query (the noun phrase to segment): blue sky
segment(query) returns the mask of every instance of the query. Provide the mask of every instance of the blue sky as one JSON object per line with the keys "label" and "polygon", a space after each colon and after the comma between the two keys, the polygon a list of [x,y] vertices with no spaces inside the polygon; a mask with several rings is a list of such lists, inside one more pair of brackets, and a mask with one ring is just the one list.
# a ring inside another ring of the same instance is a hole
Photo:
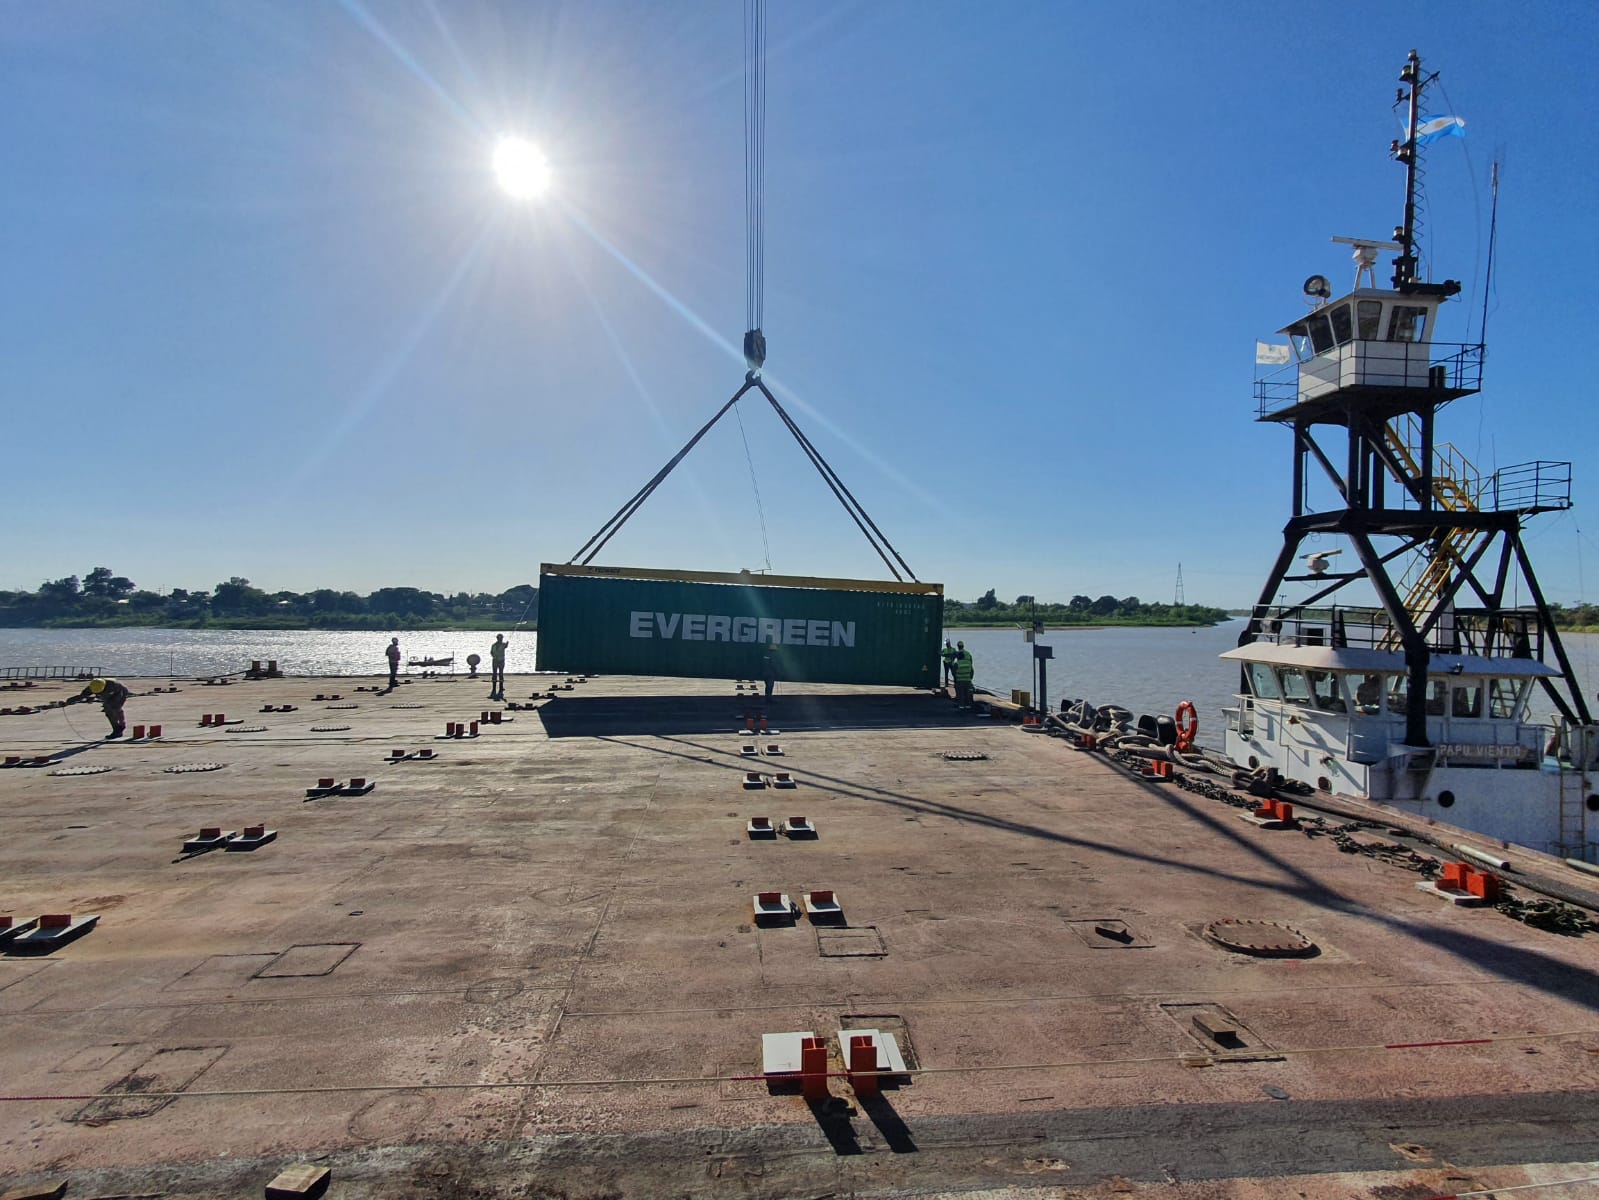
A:
{"label": "blue sky", "polygon": [[[239,573],[268,588],[496,590],[534,579],[540,560],[563,561],[740,385],[744,315],[742,9],[738,3],[102,2],[0,0],[0,262],[0,365],[9,506],[0,587],[23,587],[104,564],[150,588],[205,587]],[[1399,219],[1403,173],[1387,159],[1397,72],[1412,45],[1444,76],[1432,110],[1465,116],[1470,133],[1429,156],[1425,246],[1437,274],[1466,281],[1438,336],[1462,341],[1480,316],[1492,157],[1505,158],[1485,392],[1448,409],[1442,433],[1484,469],[1545,457],[1575,461],[1575,511],[1537,519],[1530,542],[1551,599],[1594,599],[1599,467],[1584,350],[1594,328],[1596,161],[1595,5],[893,4],[774,3],[769,12],[766,322],[769,382],[915,569],[959,597],[1112,593],[1170,600],[1179,561],[1190,602],[1248,603],[1277,551],[1287,510],[1288,434],[1252,419],[1253,344],[1300,314],[1304,276],[1352,277],[1338,234],[1383,237]],[[881,566],[769,410],[742,405],[765,539],[738,424],[727,418],[607,549],[603,562],[719,569],[766,566],[785,573],[880,576]],[[487,168],[495,138],[509,131],[534,139],[553,162],[555,193],[535,206],[509,203]]]}

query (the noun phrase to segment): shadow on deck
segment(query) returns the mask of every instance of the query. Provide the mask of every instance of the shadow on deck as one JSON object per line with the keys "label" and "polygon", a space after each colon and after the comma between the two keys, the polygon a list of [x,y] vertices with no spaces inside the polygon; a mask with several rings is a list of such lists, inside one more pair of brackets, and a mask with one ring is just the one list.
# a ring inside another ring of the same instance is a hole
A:
{"label": "shadow on deck", "polygon": [[824,729],[837,730],[965,727],[985,719],[955,709],[946,697],[910,689],[886,693],[842,694],[781,693],[768,702],[760,696],[563,696],[542,706],[537,713],[549,737],[732,733],[743,729],[745,716],[766,716],[773,731],[785,733]]}

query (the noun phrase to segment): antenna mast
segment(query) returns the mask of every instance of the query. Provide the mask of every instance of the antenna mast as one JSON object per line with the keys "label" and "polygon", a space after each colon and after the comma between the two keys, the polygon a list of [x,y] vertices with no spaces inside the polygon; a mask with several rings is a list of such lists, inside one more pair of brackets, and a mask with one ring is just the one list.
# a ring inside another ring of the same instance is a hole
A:
{"label": "antenna mast", "polygon": [[1400,245],[1401,255],[1392,261],[1395,269],[1392,281],[1395,288],[1402,291],[1415,282],[1417,261],[1414,245],[1418,148],[1416,142],[1419,125],[1421,96],[1424,89],[1437,75],[1422,78],[1418,51],[1412,49],[1400,76],[1401,83],[1408,85],[1408,98],[1404,87],[1398,90],[1395,104],[1408,100],[1407,138],[1403,144],[1395,142],[1391,148],[1393,155],[1406,166],[1406,185],[1403,224],[1395,228],[1394,239]]}

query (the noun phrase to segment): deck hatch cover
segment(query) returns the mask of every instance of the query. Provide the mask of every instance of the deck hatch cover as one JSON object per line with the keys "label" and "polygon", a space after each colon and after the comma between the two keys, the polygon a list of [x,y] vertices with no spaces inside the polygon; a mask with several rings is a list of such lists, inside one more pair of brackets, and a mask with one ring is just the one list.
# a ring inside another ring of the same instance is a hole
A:
{"label": "deck hatch cover", "polygon": [[317,977],[330,974],[360,947],[361,943],[330,943],[326,944],[297,944],[286,949],[252,975],[253,979]]}

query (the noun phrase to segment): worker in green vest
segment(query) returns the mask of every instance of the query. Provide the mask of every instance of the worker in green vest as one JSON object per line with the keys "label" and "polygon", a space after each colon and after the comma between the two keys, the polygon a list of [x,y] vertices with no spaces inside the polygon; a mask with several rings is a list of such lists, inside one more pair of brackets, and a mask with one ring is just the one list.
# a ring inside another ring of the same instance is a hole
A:
{"label": "worker in green vest", "polygon": [[947,636],[941,654],[944,670],[944,684],[949,686],[954,680],[954,670],[956,661],[958,657],[958,652]]}
{"label": "worker in green vest", "polygon": [[957,706],[961,708],[970,708],[972,704],[974,669],[973,657],[960,641],[956,647],[957,655],[954,667],[955,699]]}

